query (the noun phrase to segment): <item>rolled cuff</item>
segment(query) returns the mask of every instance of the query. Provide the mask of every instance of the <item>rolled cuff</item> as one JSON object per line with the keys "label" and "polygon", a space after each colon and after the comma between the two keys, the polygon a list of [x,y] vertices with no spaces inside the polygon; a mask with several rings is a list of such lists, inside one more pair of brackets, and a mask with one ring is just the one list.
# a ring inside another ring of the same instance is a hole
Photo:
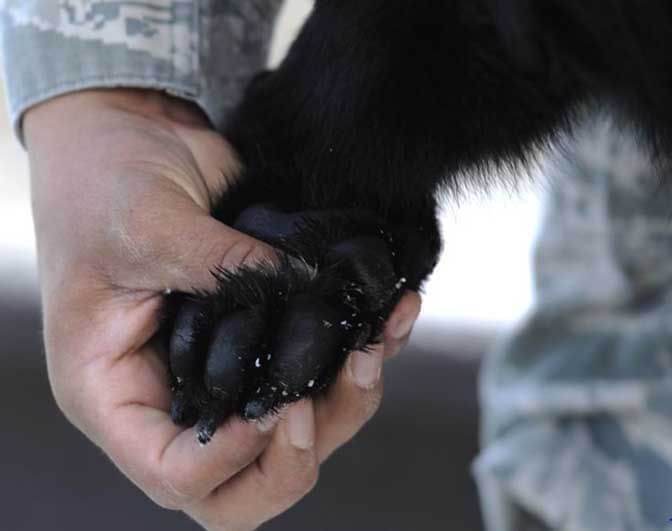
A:
{"label": "rolled cuff", "polygon": [[6,0],[1,12],[3,60],[10,113],[17,134],[21,139],[21,119],[26,109],[40,102],[64,93],[91,88],[121,87],[154,88],[192,99],[197,100],[200,92],[199,45],[200,9],[198,0],[172,1],[168,0],[112,3],[104,2],[26,2],[22,0]]}

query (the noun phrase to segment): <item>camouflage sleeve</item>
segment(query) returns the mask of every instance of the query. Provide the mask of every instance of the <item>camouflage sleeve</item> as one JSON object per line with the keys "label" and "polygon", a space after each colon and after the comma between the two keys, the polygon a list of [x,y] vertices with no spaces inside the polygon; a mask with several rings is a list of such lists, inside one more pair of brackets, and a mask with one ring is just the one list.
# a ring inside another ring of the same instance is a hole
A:
{"label": "camouflage sleeve", "polygon": [[483,449],[475,467],[489,531],[670,531],[672,514],[672,267],[672,229],[669,198],[656,170],[632,137],[601,118],[586,128],[565,158],[549,165],[548,174],[559,185],[550,187],[544,223],[537,243],[535,255],[536,306],[518,330],[503,341],[486,360],[480,383],[483,414]]}
{"label": "camouflage sleeve", "polygon": [[20,137],[22,113],[32,105],[66,92],[97,87],[129,87],[158,89],[198,102],[216,125],[220,125],[249,77],[264,66],[274,20],[283,0],[251,0],[243,2],[236,0],[0,0],[0,35],[2,39],[3,61],[11,116]]}

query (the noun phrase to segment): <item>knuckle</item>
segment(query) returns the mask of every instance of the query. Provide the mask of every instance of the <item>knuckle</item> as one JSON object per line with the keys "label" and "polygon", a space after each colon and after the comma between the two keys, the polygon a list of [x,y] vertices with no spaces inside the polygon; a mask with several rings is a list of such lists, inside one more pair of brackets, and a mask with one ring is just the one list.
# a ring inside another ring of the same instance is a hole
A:
{"label": "knuckle", "polygon": [[[92,388],[92,378],[87,377],[87,372],[77,377],[66,371],[61,373],[53,370],[50,375],[50,380],[52,395],[57,406],[69,422],[73,424],[95,442],[100,445],[100,438],[105,430],[105,425],[98,420],[105,418],[107,413],[101,400],[97,399],[98,395],[97,390]],[[77,385],[72,384],[76,381]]]}
{"label": "knuckle", "polygon": [[319,478],[319,467],[313,456],[308,463],[304,459],[300,460],[301,464],[294,467],[291,473],[284,472],[282,475],[268,475],[261,473],[259,489],[267,494],[268,498],[272,499],[273,503],[285,506],[289,503],[295,502],[307,495],[315,486]]}
{"label": "knuckle", "polygon": [[171,497],[164,492],[151,491],[147,493],[151,500],[158,506],[163,509],[171,511],[180,511],[184,509],[184,506],[175,499]]}
{"label": "knuckle", "polygon": [[284,496],[292,500],[297,500],[308,494],[315,486],[319,478],[319,469],[314,463],[310,466],[303,467],[282,485]]}
{"label": "knuckle", "polygon": [[55,402],[60,411],[72,422],[71,416],[77,409],[78,402],[67,387],[61,385],[52,378],[52,383],[51,385],[52,393]]}
{"label": "knuckle", "polygon": [[217,514],[210,514],[206,515],[196,514],[191,514],[187,513],[189,516],[207,531],[253,531],[257,529],[257,526],[253,524],[242,523],[232,520],[225,515]]}
{"label": "knuckle", "polygon": [[231,442],[228,446],[225,458],[221,465],[231,469],[239,470],[245,467],[255,460],[272,439],[273,432],[261,433],[253,423],[244,421],[240,419],[235,419],[227,423],[227,429],[231,437]]}
{"label": "knuckle", "polygon": [[171,477],[163,477],[157,481],[157,486],[151,490],[150,496],[152,500],[164,509],[173,510],[183,510],[196,501],[196,496],[189,492],[189,488],[185,481],[180,479],[175,479]]}
{"label": "knuckle", "polygon": [[366,422],[373,417],[379,409],[381,405],[383,396],[383,386],[381,382],[372,389],[366,392],[360,403],[361,405],[361,415]]}

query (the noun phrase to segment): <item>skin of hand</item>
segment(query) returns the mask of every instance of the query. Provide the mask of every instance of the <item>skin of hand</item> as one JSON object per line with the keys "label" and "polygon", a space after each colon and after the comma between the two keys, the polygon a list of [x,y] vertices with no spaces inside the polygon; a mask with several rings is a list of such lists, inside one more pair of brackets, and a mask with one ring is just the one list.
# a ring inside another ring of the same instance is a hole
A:
{"label": "skin of hand", "polygon": [[322,399],[298,402],[260,423],[247,423],[235,418],[219,429],[209,446],[200,447],[194,430],[174,425],[168,415],[170,397],[165,366],[154,341],[163,294],[167,289],[187,291],[214,287],[210,272],[216,266],[231,267],[273,257],[273,249],[212,219],[207,213],[216,191],[223,190],[240,168],[227,141],[213,130],[197,106],[154,91],[115,89],[81,91],[56,98],[29,110],[24,119],[25,138],[30,160],[33,209],[37,240],[47,358],[50,381],[56,401],[69,420],[102,449],[129,478],[160,506],[183,511],[212,531],[249,531],[291,507],[314,486],[320,464],[336,449],[352,438],[374,413],[382,397],[382,360],[397,353],[406,343],[421,306],[418,294],[407,293],[389,320],[381,344],[370,353],[354,353],[337,381]]}

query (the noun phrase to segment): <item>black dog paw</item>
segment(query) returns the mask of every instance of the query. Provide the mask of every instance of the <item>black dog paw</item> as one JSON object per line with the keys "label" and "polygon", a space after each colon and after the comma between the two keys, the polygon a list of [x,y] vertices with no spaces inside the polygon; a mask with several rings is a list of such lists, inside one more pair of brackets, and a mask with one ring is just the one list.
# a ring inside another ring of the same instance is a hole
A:
{"label": "black dog paw", "polygon": [[234,226],[240,230],[272,244],[285,253],[277,263],[217,272],[218,290],[214,293],[197,296],[178,294],[170,296],[169,361],[174,393],[171,413],[174,421],[187,425],[198,424],[198,438],[207,444],[219,425],[233,414],[248,419],[258,419],[288,403],[322,392],[334,380],[350,352],[367,348],[379,337],[385,321],[398,301],[405,286],[405,279],[396,271],[394,239],[377,217],[362,211],[343,211],[287,213],[271,205],[256,205],[242,212]]}

